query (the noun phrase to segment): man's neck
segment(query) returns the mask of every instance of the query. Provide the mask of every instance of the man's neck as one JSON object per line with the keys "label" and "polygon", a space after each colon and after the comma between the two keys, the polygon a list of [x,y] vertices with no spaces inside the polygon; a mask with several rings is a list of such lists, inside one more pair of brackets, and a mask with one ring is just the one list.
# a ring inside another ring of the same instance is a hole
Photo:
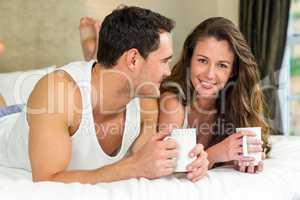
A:
{"label": "man's neck", "polygon": [[92,71],[92,101],[93,111],[96,115],[100,115],[104,116],[109,115],[113,115],[122,112],[126,107],[129,102],[134,96],[133,84],[132,86],[127,75],[116,67],[109,69],[106,68],[100,64],[97,64]]}

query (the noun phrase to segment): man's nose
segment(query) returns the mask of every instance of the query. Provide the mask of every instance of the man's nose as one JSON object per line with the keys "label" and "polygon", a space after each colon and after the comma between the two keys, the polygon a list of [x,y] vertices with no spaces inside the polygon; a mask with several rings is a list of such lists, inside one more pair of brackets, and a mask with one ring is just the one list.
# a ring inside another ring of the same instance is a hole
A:
{"label": "man's nose", "polygon": [[169,66],[167,66],[164,71],[164,77],[167,77],[171,75],[171,70]]}

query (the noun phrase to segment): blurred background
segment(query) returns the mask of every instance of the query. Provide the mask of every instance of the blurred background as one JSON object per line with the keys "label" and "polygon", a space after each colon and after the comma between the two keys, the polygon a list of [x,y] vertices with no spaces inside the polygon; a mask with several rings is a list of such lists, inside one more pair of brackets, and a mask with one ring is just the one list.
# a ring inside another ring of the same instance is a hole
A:
{"label": "blurred background", "polygon": [[290,15],[290,24],[288,36],[288,40],[289,42],[287,46],[287,63],[290,67],[289,72],[289,92],[288,101],[290,113],[286,115],[290,116],[289,131],[291,135],[300,134],[300,0],[292,0]]}
{"label": "blurred background", "polygon": [[58,0],[39,1],[35,0],[0,0],[0,42],[5,45],[5,50],[0,59],[0,73],[42,68],[46,66],[55,65],[60,66],[72,61],[83,59],[79,36],[79,19],[84,16],[90,16],[101,20],[114,9],[121,4],[139,6],[151,9],[175,20],[176,26],[173,32],[174,51],[175,55],[173,63],[177,60],[182,48],[183,42],[188,34],[195,26],[208,17],[217,16],[225,17],[233,21],[243,32],[258,62],[262,79],[262,86],[264,86],[270,113],[269,121],[276,130],[276,134],[293,135],[300,135],[300,0],[175,0],[66,0],[62,1]]}
{"label": "blurred background", "polygon": [[55,64],[59,66],[75,60],[82,59],[82,54],[80,44],[78,27],[80,18],[84,16],[90,16],[101,20],[120,4],[140,6],[156,11],[176,21],[176,26],[174,30],[174,43],[175,57],[180,52],[183,42],[188,33],[198,24],[206,18],[213,16],[224,16],[232,20],[238,25],[238,0],[189,0],[185,1],[181,0],[116,0],[50,0],[46,1],[32,0],[0,0],[0,41],[3,41],[6,47],[5,53],[0,60],[0,71],[3,72],[27,69],[28,67],[35,68]]}

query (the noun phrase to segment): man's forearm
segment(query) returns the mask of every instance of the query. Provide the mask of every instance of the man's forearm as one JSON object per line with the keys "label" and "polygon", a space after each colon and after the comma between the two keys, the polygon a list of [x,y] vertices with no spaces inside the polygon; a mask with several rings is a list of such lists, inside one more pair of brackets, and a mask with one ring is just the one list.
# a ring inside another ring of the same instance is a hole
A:
{"label": "man's forearm", "polygon": [[56,174],[52,176],[50,180],[46,181],[66,182],[64,183],[79,182],[85,184],[85,183],[94,184],[102,182],[110,182],[128,179],[141,177],[141,174],[137,167],[135,163],[135,159],[132,155],[120,161],[110,165],[105,166],[101,168],[93,170],[88,170],[84,171],[78,170],[61,172]]}

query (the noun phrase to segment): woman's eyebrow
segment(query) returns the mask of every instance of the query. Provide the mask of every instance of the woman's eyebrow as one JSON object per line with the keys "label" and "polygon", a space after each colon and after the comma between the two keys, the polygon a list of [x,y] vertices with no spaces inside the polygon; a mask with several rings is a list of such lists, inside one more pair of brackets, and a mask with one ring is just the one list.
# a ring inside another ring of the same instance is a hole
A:
{"label": "woman's eyebrow", "polygon": [[221,60],[218,62],[224,63],[231,64],[231,62],[226,60]]}
{"label": "woman's eyebrow", "polygon": [[208,57],[201,54],[198,54],[197,56],[206,58],[207,60],[208,58]]}

